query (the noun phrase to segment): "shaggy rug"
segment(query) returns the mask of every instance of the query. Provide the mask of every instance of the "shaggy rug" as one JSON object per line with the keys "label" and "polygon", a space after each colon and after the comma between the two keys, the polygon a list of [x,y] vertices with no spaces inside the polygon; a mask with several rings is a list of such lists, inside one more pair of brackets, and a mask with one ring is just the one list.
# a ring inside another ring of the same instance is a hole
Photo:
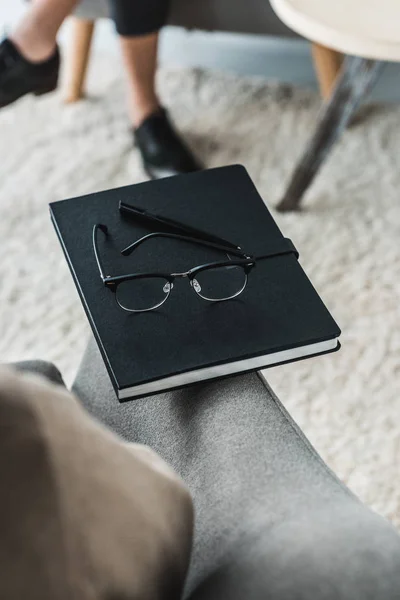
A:
{"label": "shaggy rug", "polygon": [[[292,238],[300,252],[302,264],[343,331],[340,353],[268,370],[265,374],[275,390],[331,468],[368,504],[400,526],[400,487],[398,475],[400,452],[400,107],[382,108],[358,126],[347,131],[308,194],[303,214],[274,215],[285,234]],[[0,361],[39,357],[55,362],[71,382],[90,331],[48,216],[48,202],[144,180],[137,154],[133,151],[125,111],[123,81],[118,62],[97,57],[92,67],[89,99],[74,106],[63,106],[59,93],[36,101],[30,97],[0,112]],[[313,92],[242,78],[193,70],[163,70],[158,78],[161,95],[187,140],[209,167],[239,162],[246,166],[271,211],[284,188],[296,160],[314,125],[320,101]]]}

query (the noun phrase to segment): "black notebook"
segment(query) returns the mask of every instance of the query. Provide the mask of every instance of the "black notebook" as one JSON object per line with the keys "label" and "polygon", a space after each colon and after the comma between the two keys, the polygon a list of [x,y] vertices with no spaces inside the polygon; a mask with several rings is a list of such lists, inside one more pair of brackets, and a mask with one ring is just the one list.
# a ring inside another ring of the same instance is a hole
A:
{"label": "black notebook", "polygon": [[[235,165],[114,189],[53,203],[50,207],[51,216],[85,310],[117,395],[120,401],[148,395],[198,382],[263,368],[337,350],[340,330],[300,265],[294,247],[283,236],[243,166]],[[202,230],[238,245],[250,255],[260,258],[249,275],[247,286],[239,296],[228,301],[210,302],[198,297],[186,278],[177,279],[167,301],[160,308],[147,312],[131,313],[121,309],[112,291],[106,287],[100,277],[92,242],[93,225],[100,223],[108,227],[108,235],[98,237],[99,253],[104,264],[105,275],[125,275],[133,273],[182,273],[198,265],[229,259],[227,255],[216,249],[167,238],[152,238],[141,245],[129,256],[122,256],[121,250],[146,234],[153,233],[158,228],[121,215],[118,205],[121,201]]]}

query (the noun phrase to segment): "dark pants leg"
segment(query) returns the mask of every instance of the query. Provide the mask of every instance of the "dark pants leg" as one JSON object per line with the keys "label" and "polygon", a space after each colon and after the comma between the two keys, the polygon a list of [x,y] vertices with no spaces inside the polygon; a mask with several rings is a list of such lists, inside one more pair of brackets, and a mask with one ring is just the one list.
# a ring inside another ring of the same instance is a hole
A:
{"label": "dark pants leg", "polygon": [[112,16],[114,20],[118,34],[122,36],[137,36],[149,34],[159,30],[166,24],[170,4],[170,0],[110,0]]}
{"label": "dark pants leg", "polygon": [[182,476],[193,494],[196,513],[196,529],[192,559],[185,596],[194,600],[266,600],[397,600],[400,596],[400,538],[392,526],[367,508],[335,477],[306,439],[268,386],[255,373],[122,404],[118,403],[97,347],[91,341],[74,386],[74,391],[92,414],[128,440],[147,444],[162,455]]}

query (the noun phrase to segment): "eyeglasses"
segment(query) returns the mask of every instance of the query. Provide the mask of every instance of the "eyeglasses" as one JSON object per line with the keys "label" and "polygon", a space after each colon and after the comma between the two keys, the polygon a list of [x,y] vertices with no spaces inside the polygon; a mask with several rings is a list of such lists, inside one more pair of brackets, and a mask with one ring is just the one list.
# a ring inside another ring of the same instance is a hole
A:
{"label": "eyeglasses", "polygon": [[101,279],[106,287],[115,293],[117,303],[124,310],[130,312],[145,312],[157,309],[165,303],[172,292],[176,278],[187,278],[192,290],[203,299],[210,302],[219,302],[232,299],[240,295],[244,290],[248,281],[248,276],[255,265],[255,260],[238,246],[220,238],[173,221],[150,215],[145,211],[120,203],[120,211],[126,214],[139,211],[141,220],[156,221],[175,231],[188,231],[193,235],[189,236],[178,233],[156,232],[145,235],[121,251],[121,255],[128,256],[139,246],[150,239],[163,237],[205,246],[230,254],[239,258],[199,265],[185,272],[173,273],[133,273],[128,275],[118,276],[105,275],[98,248],[98,232],[101,231],[106,236],[110,235],[107,227],[103,224],[96,224],[93,228],[93,248]]}

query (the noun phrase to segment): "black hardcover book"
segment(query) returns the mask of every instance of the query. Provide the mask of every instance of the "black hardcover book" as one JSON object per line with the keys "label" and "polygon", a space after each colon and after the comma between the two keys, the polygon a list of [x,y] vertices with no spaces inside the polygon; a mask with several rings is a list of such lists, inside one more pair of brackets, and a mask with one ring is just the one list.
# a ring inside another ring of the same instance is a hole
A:
{"label": "black hardcover book", "polygon": [[[243,166],[235,165],[101,192],[50,204],[51,216],[85,310],[117,395],[120,401],[185,386],[196,382],[245,372],[337,350],[340,330],[301,267],[294,248],[283,236]],[[234,243],[256,259],[245,289],[236,299],[211,303],[197,295],[187,278],[177,278],[168,299],[160,308],[147,312],[126,312],[117,303],[115,294],[101,280],[93,248],[93,225],[100,223],[107,226],[109,235],[98,235],[99,254],[104,265],[104,276],[127,275],[133,273],[181,273],[206,263],[227,260],[231,257],[217,249],[167,238],[151,238],[141,245],[129,256],[122,255],[121,250],[143,236],[162,229],[120,213],[120,201],[142,208],[160,216],[174,220]]]}

